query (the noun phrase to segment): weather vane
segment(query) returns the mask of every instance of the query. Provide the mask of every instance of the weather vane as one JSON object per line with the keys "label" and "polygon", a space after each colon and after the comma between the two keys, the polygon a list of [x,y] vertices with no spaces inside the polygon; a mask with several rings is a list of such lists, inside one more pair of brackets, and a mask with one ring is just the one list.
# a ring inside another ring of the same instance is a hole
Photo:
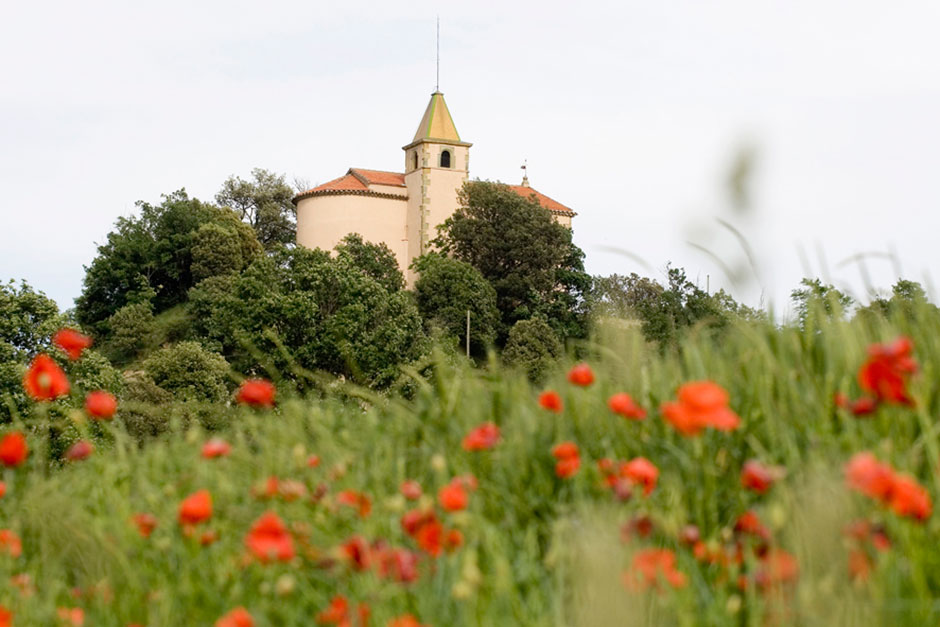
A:
{"label": "weather vane", "polygon": [[523,171],[524,174],[522,184],[524,186],[528,186],[529,184],[528,178],[527,175],[527,160],[528,159],[524,160],[524,164],[520,167]]}

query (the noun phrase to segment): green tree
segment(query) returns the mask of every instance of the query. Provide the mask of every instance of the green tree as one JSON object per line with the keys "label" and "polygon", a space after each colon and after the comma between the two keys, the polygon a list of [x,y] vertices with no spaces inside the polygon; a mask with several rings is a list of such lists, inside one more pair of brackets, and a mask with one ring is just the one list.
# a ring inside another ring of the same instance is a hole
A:
{"label": "green tree", "polygon": [[39,352],[52,350],[50,338],[60,328],[65,325],[67,318],[59,312],[57,304],[43,293],[36,291],[24,281],[18,286],[12,280],[7,283],[0,283],[0,419],[9,420],[12,411],[23,412],[29,404],[22,387],[22,377],[30,360]]}
{"label": "green tree", "polygon": [[221,348],[238,370],[245,373],[258,372],[274,366],[283,376],[295,373],[297,367],[308,370],[323,370],[369,384],[385,385],[397,376],[399,365],[416,359],[427,349],[420,316],[410,294],[403,291],[390,292],[381,284],[345,259],[333,258],[322,250],[280,248],[257,260],[229,284],[224,277],[213,277],[201,283],[192,291],[191,300],[197,332]]}
{"label": "green tree", "polygon": [[339,257],[353,266],[358,268],[366,275],[376,280],[391,292],[404,288],[404,278],[394,254],[385,243],[373,243],[364,241],[358,233],[351,233],[344,237],[335,249]]}
{"label": "green tree", "polygon": [[281,245],[293,245],[296,239],[296,209],[292,201],[295,192],[286,183],[283,175],[278,175],[263,169],[257,168],[252,170],[252,178],[248,182],[236,176],[229,177],[223,184],[215,199],[218,204],[232,209],[238,214],[240,219],[250,225],[255,231],[258,240],[267,251]]}
{"label": "green tree", "polygon": [[803,278],[800,284],[802,288],[791,291],[791,298],[797,318],[798,323],[801,328],[806,328],[807,324],[824,318],[831,319],[844,317],[854,303],[853,299],[830,284],[824,284],[818,279]]}
{"label": "green tree", "polygon": [[136,204],[140,210],[140,216],[119,218],[106,243],[98,247],[98,255],[86,269],[82,293],[76,300],[76,316],[79,322],[99,334],[107,333],[106,320],[128,303],[147,301],[151,293],[155,314],[186,300],[187,291],[196,283],[193,274],[193,249],[200,227],[208,223],[216,223],[238,234],[242,253],[241,267],[262,251],[249,227],[242,224],[230,210],[222,209],[189,197],[183,189],[163,197],[159,206],[140,201]]}
{"label": "green tree", "polygon": [[511,328],[507,342],[502,354],[503,360],[507,365],[522,369],[532,381],[537,383],[543,380],[546,374],[555,366],[562,355],[564,349],[552,328],[541,317],[519,321]]}
{"label": "green tree", "polygon": [[534,200],[520,196],[506,185],[480,181],[465,183],[459,195],[461,205],[451,217],[444,222],[434,243],[442,252],[474,266],[495,289],[502,322],[502,336],[517,321],[542,313],[557,332],[565,336],[583,336],[586,331],[584,297],[590,286],[590,277],[583,271],[583,254],[571,241],[571,231],[553,220],[551,215]]}
{"label": "green tree", "polygon": [[107,339],[102,345],[104,350],[110,358],[116,362],[125,363],[132,361],[146,349],[152,348],[156,327],[151,302],[134,302],[126,305],[113,314],[107,321],[108,332]]}
{"label": "green tree", "polygon": [[470,311],[470,326],[471,350],[479,356],[495,341],[499,323],[499,311],[496,306],[496,292],[477,269],[467,263],[432,252],[416,259],[411,266],[420,274],[414,288],[418,307],[422,317],[429,325],[434,325],[459,341],[460,347],[466,343],[467,312]]}
{"label": "green tree", "polygon": [[903,279],[899,279],[893,287],[890,297],[875,297],[867,306],[859,308],[854,315],[858,318],[868,319],[879,317],[887,319],[899,318],[909,322],[913,322],[924,316],[936,316],[940,313],[940,309],[930,303],[926,292],[919,283]]}

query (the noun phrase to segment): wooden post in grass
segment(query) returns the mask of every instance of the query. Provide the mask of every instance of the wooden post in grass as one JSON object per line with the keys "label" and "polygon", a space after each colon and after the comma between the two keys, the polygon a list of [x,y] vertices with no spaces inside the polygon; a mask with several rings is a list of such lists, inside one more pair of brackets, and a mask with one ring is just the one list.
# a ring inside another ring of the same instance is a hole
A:
{"label": "wooden post in grass", "polygon": [[466,336],[466,355],[469,360],[470,354],[470,310],[467,310]]}

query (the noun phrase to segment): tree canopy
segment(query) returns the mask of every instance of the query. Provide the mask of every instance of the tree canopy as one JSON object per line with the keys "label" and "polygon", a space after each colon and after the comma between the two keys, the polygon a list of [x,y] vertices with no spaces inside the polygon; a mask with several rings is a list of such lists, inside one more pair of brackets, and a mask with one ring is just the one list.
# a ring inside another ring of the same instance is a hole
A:
{"label": "tree canopy", "polygon": [[[220,271],[224,264],[234,264],[233,270],[238,271],[262,251],[251,228],[240,221],[232,211],[214,206],[189,197],[183,189],[163,197],[161,204],[154,205],[141,201],[136,204],[140,210],[140,216],[118,218],[115,230],[108,234],[107,242],[98,247],[98,255],[86,269],[82,293],[76,300],[76,316],[79,322],[99,334],[108,332],[104,321],[127,304],[152,300],[155,314],[185,300],[188,290],[195,284],[197,276]],[[215,224],[212,228],[201,230],[206,224]],[[222,231],[229,233],[229,237],[219,237]]]}
{"label": "tree canopy", "polygon": [[214,198],[219,205],[233,209],[241,220],[250,225],[255,231],[258,240],[266,251],[281,245],[293,246],[296,239],[296,209],[292,201],[295,192],[285,181],[285,177],[260,168],[254,168],[251,174],[251,180],[246,181],[236,176],[229,177]]}
{"label": "tree canopy", "polygon": [[501,317],[500,335],[504,338],[515,322],[541,313],[562,337],[583,336],[586,331],[585,321],[584,296],[590,285],[590,278],[583,270],[583,252],[572,242],[570,230],[554,221],[550,213],[531,198],[523,198],[506,185],[474,180],[465,184],[459,194],[460,208],[439,228],[439,236],[434,242],[440,251],[475,267],[494,288]]}

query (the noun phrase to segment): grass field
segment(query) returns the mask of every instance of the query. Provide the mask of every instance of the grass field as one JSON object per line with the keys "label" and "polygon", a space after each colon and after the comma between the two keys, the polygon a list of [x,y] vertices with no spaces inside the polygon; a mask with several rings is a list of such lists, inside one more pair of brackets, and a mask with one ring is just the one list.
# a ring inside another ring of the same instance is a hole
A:
{"label": "grass field", "polygon": [[[727,329],[719,340],[692,333],[677,350],[663,355],[634,329],[599,329],[581,355],[596,379],[586,386],[568,381],[569,362],[539,387],[493,363],[475,369],[441,359],[430,379],[413,376],[413,396],[406,400],[336,383],[314,398],[293,398],[284,385],[273,410],[234,405],[223,410],[224,426],[212,434],[186,418],[193,406],[167,406],[170,433],[140,445],[123,427],[121,406],[113,422],[89,421],[77,410],[61,419],[44,404],[2,432],[24,431],[31,452],[24,463],[4,470],[5,493],[0,505],[0,580],[0,601],[18,625],[252,625],[364,624],[359,610],[368,606],[370,625],[932,625],[940,623],[940,525],[913,487],[912,506],[897,503],[908,474],[932,497],[940,492],[937,367],[940,363],[940,321],[925,307],[895,321],[826,321],[803,330],[756,323]],[[856,417],[833,399],[863,397],[857,376],[871,344],[911,337],[918,372],[899,375],[911,403],[884,401],[872,413]],[[680,385],[710,380],[728,392],[728,406],[741,423],[685,435],[664,417],[663,404],[675,401]],[[64,419],[95,445],[94,453],[79,462],[49,459],[48,429]],[[844,466],[862,450],[895,469],[893,488],[870,487],[871,472],[848,486]],[[648,413],[644,419],[625,418],[609,410],[608,398],[625,392]],[[230,445],[229,453],[206,459],[202,447],[214,437]],[[742,486],[741,470],[750,459],[764,465],[748,489]],[[563,406],[557,413],[539,405],[542,391],[556,390]],[[197,498],[180,511],[184,499],[205,489],[211,497],[211,516]],[[636,464],[621,474],[619,464],[643,457],[656,468]],[[491,421],[499,431],[485,430],[464,444],[472,430]],[[229,612],[240,606],[253,618],[239,623]]]}

